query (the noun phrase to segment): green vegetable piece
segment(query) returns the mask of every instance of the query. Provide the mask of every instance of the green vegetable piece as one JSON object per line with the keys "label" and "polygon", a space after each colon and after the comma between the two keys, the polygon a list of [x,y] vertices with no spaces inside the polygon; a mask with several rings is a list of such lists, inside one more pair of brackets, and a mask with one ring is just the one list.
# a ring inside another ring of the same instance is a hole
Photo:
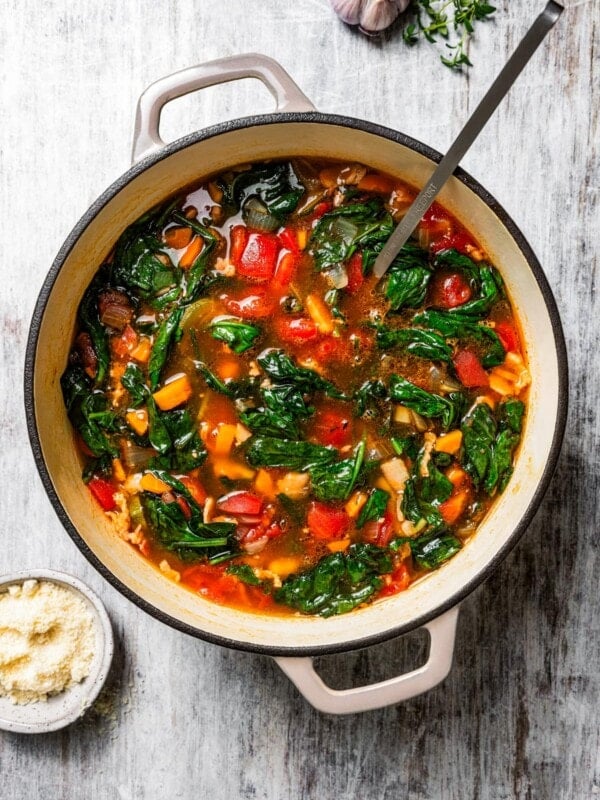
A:
{"label": "green vegetable piece", "polygon": [[97,277],[86,291],[80,304],[78,312],[81,325],[90,336],[97,360],[97,369],[94,381],[97,386],[102,385],[106,376],[110,361],[110,357],[107,332],[104,326],[100,321],[98,307],[98,294],[100,286],[100,281]]}
{"label": "green vegetable piece", "polygon": [[499,404],[498,409],[499,427],[502,429],[507,428],[518,435],[522,429],[522,424],[525,410],[525,406],[523,402],[514,398],[505,398]]}
{"label": "green vegetable piece", "polygon": [[230,183],[221,182],[221,187],[224,192],[223,204],[234,214],[241,210],[245,212],[246,203],[252,198],[258,198],[264,205],[269,213],[283,223],[288,215],[294,211],[304,191],[304,187],[300,182],[290,162],[273,162],[253,165],[250,169],[238,173]]}
{"label": "green vegetable piece", "polygon": [[379,520],[385,513],[390,497],[389,493],[383,489],[375,488],[370,492],[366,502],[363,506],[357,520],[357,528],[362,528],[366,522],[374,520]]}
{"label": "green vegetable piece", "polygon": [[505,357],[505,350],[499,338],[493,329],[479,323],[468,316],[446,311],[429,310],[415,315],[413,323],[437,330],[445,337],[457,338],[468,343],[472,342],[476,344],[481,352],[481,362],[486,369],[501,364]]}
{"label": "green vegetable piece", "polygon": [[369,417],[374,417],[383,413],[387,409],[388,393],[384,383],[380,380],[367,380],[355,392],[353,398],[356,404],[356,416],[360,417],[366,415]]}
{"label": "green vegetable piece", "polygon": [[448,429],[460,415],[464,402],[464,396],[460,393],[449,393],[446,397],[427,392],[404,378],[397,375],[391,375],[389,394],[393,400],[402,404],[428,418],[441,418],[443,428]]}
{"label": "green vegetable piece", "polygon": [[118,419],[116,414],[110,409],[107,398],[102,391],[93,389],[92,381],[81,367],[69,367],[61,377],[61,386],[69,418],[89,449],[95,458],[102,458],[106,456],[113,458],[118,456],[118,448],[113,442],[110,434],[117,432],[118,428]]}
{"label": "green vegetable piece", "polygon": [[212,335],[215,339],[225,342],[235,353],[240,354],[251,348],[260,334],[260,329],[255,326],[244,322],[240,319],[233,317],[221,317],[215,319],[211,322],[209,327]]}
{"label": "green vegetable piece", "polygon": [[249,585],[257,586],[261,585],[261,581],[255,574],[251,567],[247,564],[229,564],[226,569],[226,573],[233,575],[243,582]]}
{"label": "green vegetable piece", "polygon": [[475,408],[465,419],[461,427],[463,435],[463,458],[462,462],[465,469],[472,477],[477,486],[483,481],[489,470],[492,458],[492,447],[495,440],[497,427],[491,408],[485,403],[480,403]]}
{"label": "green vegetable piece", "polygon": [[161,322],[153,345],[148,364],[148,372],[150,380],[150,386],[153,392],[158,387],[162,370],[166,362],[171,347],[176,339],[179,329],[179,325],[184,309],[180,306]]}
{"label": "green vegetable piece", "polygon": [[392,568],[391,558],[386,550],[369,544],[352,544],[346,553],[338,553],[327,556],[311,569],[300,574],[288,576],[275,594],[275,599],[279,602],[306,613],[327,617],[350,611],[373,596],[382,586],[380,575],[391,572]]}
{"label": "green vegetable piece", "polygon": [[309,469],[313,494],[317,500],[325,502],[341,502],[347,500],[358,482],[364,463],[366,444],[364,440],[357,445],[353,458],[344,459],[335,463],[319,463],[312,465]]}
{"label": "green vegetable piece", "polygon": [[442,564],[454,556],[462,547],[460,540],[448,533],[435,533],[409,540],[412,555],[417,565],[422,568],[432,570],[436,569]]}
{"label": "green vegetable piece", "polygon": [[271,379],[278,383],[295,385],[301,393],[308,393],[312,391],[323,391],[329,396],[337,398],[344,398],[343,394],[330,382],[314,371],[307,368],[298,367],[288,355],[282,350],[273,349],[267,351],[257,358],[258,363]]}
{"label": "green vegetable piece", "polygon": [[317,464],[321,465],[330,464],[336,459],[337,451],[332,447],[325,447],[301,441],[290,440],[264,436],[253,436],[248,441],[246,448],[246,460],[253,466],[276,467],[284,467],[296,471],[305,471]]}
{"label": "green vegetable piece", "polygon": [[376,329],[376,344],[383,349],[391,349],[395,347],[401,347],[411,354],[427,360],[451,362],[452,350],[446,343],[443,337],[431,330],[425,330],[417,328],[402,328],[394,329],[380,324]]}
{"label": "green vegetable piece", "polygon": [[136,408],[142,405],[147,401],[150,391],[146,384],[142,370],[135,363],[129,363],[121,380],[122,385],[128,392],[130,396],[130,406]]}
{"label": "green vegetable piece", "polygon": [[397,311],[405,307],[416,308],[424,302],[432,272],[428,252],[411,243],[406,243],[390,266],[385,284],[385,295],[389,302],[392,310]]}

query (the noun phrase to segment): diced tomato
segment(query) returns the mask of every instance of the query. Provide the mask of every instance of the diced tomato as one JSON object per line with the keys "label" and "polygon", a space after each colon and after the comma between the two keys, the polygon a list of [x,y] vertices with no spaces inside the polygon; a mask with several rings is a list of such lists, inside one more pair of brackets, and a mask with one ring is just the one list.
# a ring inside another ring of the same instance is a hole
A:
{"label": "diced tomato", "polygon": [[104,511],[112,511],[116,508],[115,493],[115,488],[111,483],[104,479],[99,477],[94,477],[89,481],[88,486],[92,494]]}
{"label": "diced tomato", "polygon": [[263,500],[257,495],[244,491],[235,491],[221,498],[217,501],[217,506],[220,510],[234,515],[257,516],[261,514],[263,507]]}
{"label": "diced tomato", "polygon": [[411,581],[409,570],[406,564],[402,563],[391,573],[390,582],[386,584],[380,592],[380,596],[389,596],[398,593],[407,589]]}
{"label": "diced tomato", "polygon": [[310,424],[310,435],[319,443],[327,446],[342,447],[351,443],[352,439],[352,418],[351,414],[346,414],[339,410],[330,408],[318,409],[311,419]]}
{"label": "diced tomato", "polygon": [[247,585],[234,575],[228,574],[224,565],[208,565],[202,564],[184,569],[181,574],[182,580],[186,585],[214,602],[225,604],[232,604],[246,607],[250,606],[261,609],[274,604],[272,598],[264,593],[260,587]]}
{"label": "diced tomato", "polygon": [[190,475],[186,475],[179,478],[180,482],[186,487],[193,499],[198,505],[202,506],[205,504],[207,497],[207,493],[198,478]]}
{"label": "diced tomato", "polygon": [[127,324],[123,330],[120,336],[113,336],[110,340],[110,344],[112,352],[116,358],[121,359],[126,358],[138,342],[138,336],[137,334],[131,325]]}
{"label": "diced tomato", "polygon": [[322,201],[317,204],[313,210],[312,217],[313,220],[317,220],[321,218],[325,214],[329,212],[332,208],[332,203],[328,201]]}
{"label": "diced tomato", "polygon": [[342,538],[350,526],[351,519],[344,509],[334,507],[317,501],[312,501],[309,507],[307,518],[307,522],[311,535],[320,540],[326,540]]}
{"label": "diced tomato", "polygon": [[278,537],[284,532],[280,524],[276,522],[269,524],[265,531],[265,534],[269,539]]}
{"label": "diced tomato", "polygon": [[247,319],[254,319],[265,318],[269,316],[273,313],[275,306],[275,300],[262,288],[255,288],[252,292],[239,295],[234,297],[224,296],[222,298],[228,311],[232,314]]}
{"label": "diced tomato", "polygon": [[439,506],[439,511],[445,523],[449,525],[456,523],[468,505],[470,494],[468,490],[462,489],[460,490],[454,490],[450,497]]}
{"label": "diced tomato", "polygon": [[505,321],[497,323],[494,329],[500,340],[505,350],[509,352],[518,352],[520,348],[518,335],[514,326],[510,323]]}
{"label": "diced tomato", "polygon": [[236,225],[231,229],[230,236],[230,261],[237,267],[241,258],[247,243],[249,234],[249,230],[243,225]]}
{"label": "diced tomato", "polygon": [[276,318],[274,325],[277,335],[283,342],[291,344],[301,345],[316,341],[319,338],[320,334],[316,325],[311,318],[300,316],[286,316]]}
{"label": "diced tomato", "polygon": [[271,283],[271,287],[276,291],[287,287],[293,279],[295,275],[298,263],[298,254],[293,252],[288,252],[283,254],[278,263],[275,275]]}
{"label": "diced tomato", "polygon": [[449,249],[456,250],[461,253],[467,255],[469,254],[469,249],[475,246],[474,242],[466,232],[459,232],[443,236],[430,243],[429,249],[433,253],[437,253]]}
{"label": "diced tomato", "polygon": [[439,273],[434,276],[431,289],[431,302],[435,306],[447,309],[457,307],[468,301],[472,295],[472,291],[467,280],[459,273],[445,274]]}
{"label": "diced tomato", "polygon": [[357,252],[353,254],[348,263],[347,268],[348,280],[347,289],[351,294],[355,294],[363,285],[365,280],[363,273],[362,260],[362,254]]}
{"label": "diced tomato", "polygon": [[393,535],[394,531],[392,514],[387,510],[379,520],[371,520],[364,525],[362,533],[363,539],[368,542],[381,547],[386,547]]}
{"label": "diced tomato", "polygon": [[485,386],[489,385],[489,378],[476,354],[469,350],[460,350],[453,358],[453,362],[458,378],[465,387],[470,388]]}
{"label": "diced tomato", "polygon": [[449,235],[453,228],[453,223],[450,216],[438,203],[434,202],[425,213],[418,225],[428,231],[432,236],[439,235]]}
{"label": "diced tomato", "polygon": [[295,230],[290,228],[285,228],[277,234],[282,246],[291,252],[296,254],[300,252],[298,241]]}
{"label": "diced tomato", "polygon": [[325,364],[332,362],[339,362],[343,363],[348,361],[350,357],[348,342],[340,337],[327,336],[320,341],[316,346],[314,355],[319,362]]}
{"label": "diced tomato", "polygon": [[262,232],[250,232],[246,244],[237,262],[233,262],[236,266],[238,275],[256,282],[265,282],[270,280],[274,274],[280,247],[279,240],[275,234]]}

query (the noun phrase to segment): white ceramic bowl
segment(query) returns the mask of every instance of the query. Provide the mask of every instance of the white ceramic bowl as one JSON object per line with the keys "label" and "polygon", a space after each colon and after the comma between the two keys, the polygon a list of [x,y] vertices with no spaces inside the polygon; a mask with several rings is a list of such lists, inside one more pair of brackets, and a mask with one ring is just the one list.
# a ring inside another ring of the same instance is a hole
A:
{"label": "white ceramic bowl", "polygon": [[93,618],[96,638],[96,645],[89,675],[82,681],[43,701],[25,704],[15,704],[6,697],[0,697],[0,730],[24,733],[45,733],[58,730],[70,724],[82,716],[95,700],[102,688],[109,672],[114,650],[112,627],[107,613],[101,601],[92,590],[76,578],[67,574],[47,569],[41,569],[0,576],[0,594],[7,591],[9,586],[21,584],[30,579],[55,583],[71,591],[83,600],[91,613]]}
{"label": "white ceramic bowl", "polygon": [[[117,536],[80,479],[81,468],[58,382],[65,367],[73,335],[78,303],[91,279],[123,230],[143,213],[207,174],[218,172],[236,164],[277,157],[310,156],[362,162],[421,187],[441,155],[400,133],[360,120],[318,113],[278,64],[262,56],[248,55],[202,65],[158,81],[143,94],[138,107],[133,157],[141,160],[97,200],[68,238],[45,281],[35,311],[28,344],[25,391],[30,438],[42,480],[61,520],[81,550],[113,585],[148,612],[180,630],[220,644],[285,657],[303,657],[348,650],[379,642],[433,621],[454,607],[496,567],[525,530],[545,491],[558,456],[566,415],[566,358],[560,321],[552,294],[539,263],[520,231],[496,201],[472,178],[460,170],[444,187],[438,199],[469,229],[474,232],[501,271],[522,327],[532,379],[529,408],[514,476],[471,542],[447,564],[403,593],[347,615],[328,619],[250,614],[213,604],[169,581]],[[164,145],[158,134],[159,111],[168,100],[204,86],[243,77],[256,77],[264,81],[277,100],[279,113],[224,123]],[[446,672],[451,659],[455,615],[450,613],[443,629],[450,653],[444,660]],[[310,668],[307,659],[289,660],[279,662],[289,674]]]}

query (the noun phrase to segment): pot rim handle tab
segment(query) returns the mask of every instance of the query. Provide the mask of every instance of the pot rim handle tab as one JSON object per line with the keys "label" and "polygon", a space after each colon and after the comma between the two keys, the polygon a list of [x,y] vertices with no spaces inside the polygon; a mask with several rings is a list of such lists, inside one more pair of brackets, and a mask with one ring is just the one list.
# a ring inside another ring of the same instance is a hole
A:
{"label": "pot rim handle tab", "polygon": [[456,606],[423,626],[428,631],[430,638],[430,645],[428,658],[424,665],[412,671],[381,682],[345,690],[333,690],[325,684],[315,670],[312,658],[294,657],[276,657],[275,661],[309,703],[321,712],[338,715],[362,712],[396,704],[412,698],[431,689],[444,680],[449,673],[452,663],[459,606]]}
{"label": "pot rim handle tab", "polygon": [[315,107],[279,63],[271,58],[255,52],[218,59],[173,73],[154,82],[140,96],[137,106],[133,140],[132,159],[134,163],[164,147],[165,143],[159,133],[160,118],[163,107],[172,100],[197,90],[227,82],[248,78],[256,78],[264,84],[276,101],[276,112],[316,111]]}

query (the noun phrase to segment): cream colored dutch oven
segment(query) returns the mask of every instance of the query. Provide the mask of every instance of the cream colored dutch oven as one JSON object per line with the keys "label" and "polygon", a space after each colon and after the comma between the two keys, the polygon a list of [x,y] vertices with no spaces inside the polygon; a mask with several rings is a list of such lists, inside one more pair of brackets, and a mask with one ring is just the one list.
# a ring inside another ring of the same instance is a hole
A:
{"label": "cream colored dutch oven", "polygon": [[[327,619],[297,616],[283,617],[244,613],[208,602],[170,581],[118,537],[80,479],[81,467],[62,399],[59,378],[65,367],[74,331],[77,306],[89,282],[123,230],[146,211],[198,179],[240,163],[302,155],[362,162],[422,187],[440,154],[400,133],[355,119],[318,113],[280,65],[265,56],[251,54],[207,63],[166,77],[149,87],[138,102],[132,167],[98,199],[75,227],[55,260],[39,296],[29,336],[26,365],[26,406],[30,437],[41,478],[60,519],[81,551],[116,588],[146,611],[175,628],[214,643],[274,656],[283,670],[313,706],[328,713],[352,713],[396,703],[430,689],[446,677],[451,665],[459,602],[498,565],[526,529],[546,489],[558,456],[565,421],[567,368],[563,337],[555,302],[540,266],[520,231],[494,199],[477,182],[460,170],[443,189],[439,201],[474,231],[501,270],[522,325],[532,378],[529,410],[520,452],[512,481],[470,543],[455,558],[405,592],[344,616]],[[158,133],[161,109],[171,99],[207,86],[247,77],[261,79],[276,99],[276,114],[238,119],[197,132],[166,145]],[[431,641],[428,660],[420,669],[377,684],[337,692],[325,686],[313,668],[312,657],[366,647],[423,626],[428,630]]]}

